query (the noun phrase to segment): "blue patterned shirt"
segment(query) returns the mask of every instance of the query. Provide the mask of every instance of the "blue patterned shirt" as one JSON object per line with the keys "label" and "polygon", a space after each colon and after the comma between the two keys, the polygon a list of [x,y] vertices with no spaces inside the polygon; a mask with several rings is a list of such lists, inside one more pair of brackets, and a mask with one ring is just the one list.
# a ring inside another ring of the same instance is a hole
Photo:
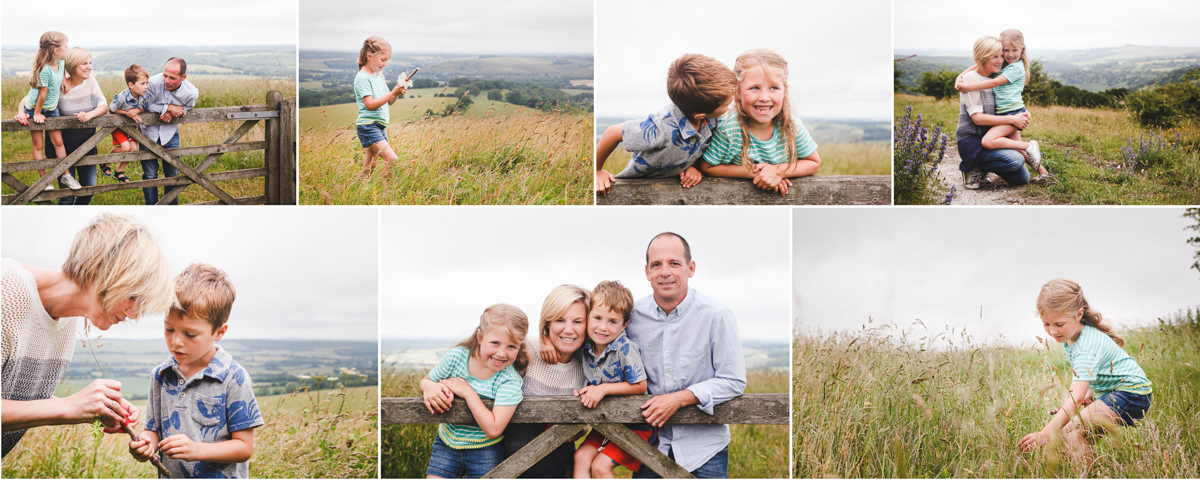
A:
{"label": "blue patterned shirt", "polygon": [[[728,307],[690,288],[683,302],[668,314],[658,306],[652,295],[635,302],[626,332],[631,340],[641,347],[641,352],[648,378],[648,393],[654,395],[668,394],[685,389],[690,390],[699,401],[699,410],[712,415],[714,406],[744,394],[747,379],[736,319]],[[669,423],[660,429],[658,449],[666,455],[672,448],[676,462],[688,471],[696,470],[727,446],[731,440],[728,425],[676,425]]]}
{"label": "blue patterned shirt", "polygon": [[599,357],[595,356],[593,345],[586,345],[582,350],[583,368],[587,386],[609,383],[627,382],[633,385],[647,379],[639,348],[635,343],[629,340],[623,331],[616,339],[607,345]]}
{"label": "blue patterned shirt", "polygon": [[[215,443],[232,440],[232,432],[263,426],[264,422],[253,392],[251,379],[245,369],[234,361],[228,352],[218,346],[218,350],[206,368],[189,379],[184,379],[174,358],[156,367],[152,375],[145,415],[146,419],[145,430],[157,433],[160,440],[181,433],[194,442]],[[248,478],[248,463],[188,462],[163,457],[162,462],[175,478]]]}
{"label": "blue patterned shirt", "polygon": [[140,109],[144,111],[148,109],[148,95],[143,95],[139,98],[133,96],[128,87],[115,95],[109,106],[110,112],[115,112],[119,110],[123,110]]}
{"label": "blue patterned shirt", "polygon": [[632,120],[624,122],[622,132],[622,141],[625,149],[631,153],[631,159],[622,172],[617,174],[615,178],[667,178],[677,176],[701,158],[713,135],[713,131],[717,126],[717,119],[709,119],[697,130],[678,107],[673,104],[669,104],[656,113],[642,120]]}

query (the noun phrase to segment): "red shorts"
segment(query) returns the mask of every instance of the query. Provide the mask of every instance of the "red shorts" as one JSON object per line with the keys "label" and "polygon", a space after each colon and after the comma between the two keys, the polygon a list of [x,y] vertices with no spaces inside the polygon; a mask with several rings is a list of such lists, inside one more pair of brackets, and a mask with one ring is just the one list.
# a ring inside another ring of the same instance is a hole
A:
{"label": "red shorts", "polygon": [[[639,470],[642,462],[626,452],[617,445],[610,441],[597,431],[593,430],[586,438],[583,445],[591,445],[599,451],[607,456],[615,462],[626,467],[630,470],[635,472]],[[635,433],[644,440],[649,441],[654,433],[652,430],[634,430]]]}
{"label": "red shorts", "polygon": [[117,146],[129,140],[128,136],[122,131],[118,129],[112,132],[113,145]]}

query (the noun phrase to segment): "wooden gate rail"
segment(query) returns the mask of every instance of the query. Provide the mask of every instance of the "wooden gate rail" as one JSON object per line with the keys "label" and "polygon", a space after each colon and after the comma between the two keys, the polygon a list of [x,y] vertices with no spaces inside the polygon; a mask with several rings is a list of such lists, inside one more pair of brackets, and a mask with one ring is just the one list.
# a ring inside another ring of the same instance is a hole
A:
{"label": "wooden gate rail", "polygon": [[601,205],[890,205],[892,201],[891,177],[887,175],[816,175],[794,179],[789,194],[783,196],[757,188],[747,179],[705,177],[699,184],[690,188],[682,188],[678,178],[654,179],[618,179],[608,195],[596,194],[596,204]]}
{"label": "wooden gate rail", "polygon": [[[296,98],[283,100],[280,91],[269,91],[266,96],[266,104],[192,109],[184,116],[171,120],[170,124],[210,122],[243,122],[222,144],[166,149],[153,142],[136,128],[137,123],[123,115],[103,115],[82,123],[72,116],[47,118],[45,123],[22,125],[14,120],[3,120],[0,129],[5,132],[97,128],[96,133],[64,159],[55,158],[32,161],[4,162],[0,171],[0,180],[16,190],[17,194],[3,195],[3,204],[47,203],[63,197],[92,195],[120,190],[165,186],[169,187],[157,204],[165,205],[176,199],[190,185],[197,184],[218,198],[216,202],[195,202],[198,204],[296,204]],[[86,187],[76,191],[58,189],[46,193],[43,189],[73,166],[154,159],[158,158],[176,167],[181,176]],[[264,167],[221,172],[205,173],[224,153],[264,150]],[[89,151],[118,128],[150,150],[115,154],[85,155]],[[234,198],[213,182],[256,177],[264,177],[264,195]],[[12,172],[48,169],[49,173],[28,186],[16,178]],[[237,142],[260,121],[264,121],[264,141]],[[157,114],[146,112],[141,115],[142,125],[163,125]],[[194,168],[183,162],[179,157],[206,155]]]}
{"label": "wooden gate rail", "polygon": [[[693,478],[691,474],[622,424],[629,423],[644,423],[640,408],[652,395],[607,396],[594,408],[585,408],[577,397],[569,396],[547,396],[525,397],[514,413],[510,423],[555,424],[487,474],[484,478],[515,478],[587,426],[591,426],[664,478]],[[747,394],[716,406],[713,415],[708,415],[695,406],[682,407],[669,419],[669,424],[764,424],[787,425],[790,421],[788,394]],[[453,423],[475,425],[475,421],[464,401],[457,398],[448,412],[430,415],[421,398],[394,397],[381,399],[381,423],[385,425]],[[493,401],[484,399],[484,403],[490,409]]]}

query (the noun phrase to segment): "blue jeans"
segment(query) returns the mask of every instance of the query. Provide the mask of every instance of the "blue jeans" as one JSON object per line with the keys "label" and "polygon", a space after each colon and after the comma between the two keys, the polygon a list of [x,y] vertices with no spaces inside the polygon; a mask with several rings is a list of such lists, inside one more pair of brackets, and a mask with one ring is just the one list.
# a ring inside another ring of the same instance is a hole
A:
{"label": "blue jeans", "polygon": [[479,478],[500,464],[504,458],[504,448],[501,442],[490,446],[470,449],[456,449],[452,448],[442,441],[439,435],[435,437],[426,474],[438,476],[444,478]]}
{"label": "blue jeans", "polygon": [[[94,127],[87,129],[74,129],[60,130],[65,152],[69,156],[95,133]],[[83,187],[94,186],[97,182],[97,165],[92,165],[70,167],[67,173],[73,176]],[[58,200],[58,205],[89,205],[93,195],[86,196],[64,197]],[[44,148],[45,158],[55,158],[54,148],[47,135],[44,141]],[[98,155],[98,150],[94,146],[86,155]],[[58,186],[60,190],[66,188],[59,179]]]}
{"label": "blue jeans", "polygon": [[1111,391],[1101,396],[1100,400],[1111,408],[1124,422],[1126,426],[1134,426],[1137,420],[1142,419],[1149,408],[1151,403],[1152,395],[1148,393],[1144,395],[1121,391]]}
{"label": "blue jeans", "polygon": [[[142,179],[149,180],[158,178],[158,169],[160,159],[154,159],[140,161],[143,170]],[[143,191],[146,205],[154,205],[158,203],[159,196],[157,187],[144,187]],[[164,177],[175,177],[179,174],[177,168],[169,163],[164,161],[162,164]],[[180,144],[180,140],[179,133],[178,132],[162,147],[169,148],[179,148]],[[144,151],[150,151],[144,144],[139,144],[139,150]],[[170,205],[178,205],[178,197],[170,202]],[[163,190],[164,196],[167,189],[165,186]]]}
{"label": "blue jeans", "polygon": [[975,165],[980,171],[995,173],[1009,184],[1015,186],[1025,185],[1030,181],[1029,173],[1025,166],[1025,157],[1015,150],[1007,149],[988,150],[984,149],[980,152]]}
{"label": "blue jeans", "polygon": [[[697,469],[689,472],[697,478],[728,478],[728,446],[715,455],[704,464]],[[644,464],[641,469],[633,474],[633,478],[662,478],[649,467]],[[674,460],[673,449],[668,451],[668,458]]]}

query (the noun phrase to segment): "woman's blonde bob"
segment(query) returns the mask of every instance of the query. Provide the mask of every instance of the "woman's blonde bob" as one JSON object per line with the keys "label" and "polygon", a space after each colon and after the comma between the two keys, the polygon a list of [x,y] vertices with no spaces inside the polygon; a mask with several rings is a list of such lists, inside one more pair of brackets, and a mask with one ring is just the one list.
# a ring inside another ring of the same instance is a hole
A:
{"label": "woman's blonde bob", "polygon": [[122,300],[133,299],[139,318],[145,314],[162,313],[177,305],[172,278],[166,257],[148,228],[130,216],[106,213],[101,213],[74,236],[66,262],[62,266],[63,273],[81,288],[95,293],[105,311],[116,310]]}

